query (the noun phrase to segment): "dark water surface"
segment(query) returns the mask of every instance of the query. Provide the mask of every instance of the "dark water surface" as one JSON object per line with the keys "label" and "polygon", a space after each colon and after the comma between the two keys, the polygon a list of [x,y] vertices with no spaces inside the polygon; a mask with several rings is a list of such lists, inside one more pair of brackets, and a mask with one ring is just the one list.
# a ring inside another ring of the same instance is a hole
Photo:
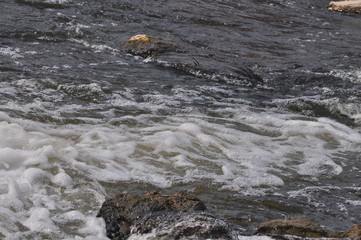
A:
{"label": "dark water surface", "polygon": [[[103,200],[123,191],[138,194],[155,190],[166,193],[184,190],[200,197],[217,213],[245,229],[243,234],[251,234],[260,221],[297,215],[306,215],[333,230],[343,230],[361,221],[361,131],[361,15],[336,13],[327,11],[328,1],[262,0],[177,1],[19,0],[0,0],[0,121],[0,200],[0,236],[9,239],[36,239],[36,235],[48,239],[104,239],[104,235],[95,216]],[[182,51],[163,55],[152,61],[125,53],[122,48],[129,38],[136,34],[144,34],[169,40],[177,44]]]}

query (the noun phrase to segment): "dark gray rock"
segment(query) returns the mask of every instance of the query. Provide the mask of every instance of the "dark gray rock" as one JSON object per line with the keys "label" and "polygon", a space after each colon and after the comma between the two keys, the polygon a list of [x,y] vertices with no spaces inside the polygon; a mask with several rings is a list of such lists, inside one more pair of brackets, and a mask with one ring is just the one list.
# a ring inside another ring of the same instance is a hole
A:
{"label": "dark gray rock", "polygon": [[133,196],[121,194],[114,198],[104,202],[97,216],[105,219],[107,236],[111,239],[116,240],[126,239],[132,234],[139,234],[154,233],[154,239],[237,239],[239,231],[227,222],[217,218],[207,211],[206,205],[197,198],[188,195],[184,193],[178,193],[171,195],[162,195],[156,192],[152,192],[141,196]]}

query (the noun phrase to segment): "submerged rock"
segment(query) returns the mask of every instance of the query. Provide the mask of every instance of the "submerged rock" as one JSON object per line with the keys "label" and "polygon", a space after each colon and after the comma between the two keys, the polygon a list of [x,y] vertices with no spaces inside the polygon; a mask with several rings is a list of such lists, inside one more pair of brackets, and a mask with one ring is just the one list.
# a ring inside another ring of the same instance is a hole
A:
{"label": "submerged rock", "polygon": [[[240,85],[253,86],[263,83],[263,80],[249,68],[243,65],[239,62],[235,63],[228,63],[226,59],[216,56],[212,53],[206,53],[209,51],[202,48],[186,47],[168,40],[153,37],[143,34],[132,36],[122,48],[128,53],[146,58],[152,62],[165,68],[181,72],[210,80]],[[233,66],[235,64],[238,66]]]}
{"label": "submerged rock", "polygon": [[361,0],[350,0],[348,1],[332,1],[329,3],[328,8],[329,10],[345,12],[357,13],[361,13]]}
{"label": "submerged rock", "polygon": [[139,234],[154,233],[153,239],[237,239],[237,231],[234,227],[222,220],[218,219],[208,212],[206,206],[197,198],[188,195],[184,193],[178,193],[171,195],[162,195],[156,192],[152,192],[141,196],[132,196],[125,194],[121,194],[114,198],[105,201],[97,215],[105,220],[107,236],[111,239],[118,240],[126,239],[132,234]]}

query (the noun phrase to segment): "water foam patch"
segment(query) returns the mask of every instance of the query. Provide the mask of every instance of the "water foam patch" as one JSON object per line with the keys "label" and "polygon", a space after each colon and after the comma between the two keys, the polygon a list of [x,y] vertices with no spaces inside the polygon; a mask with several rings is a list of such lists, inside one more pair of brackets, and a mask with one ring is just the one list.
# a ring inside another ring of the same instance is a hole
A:
{"label": "water foam patch", "polygon": [[337,70],[335,69],[330,71],[330,75],[341,78],[345,80],[349,81],[353,83],[361,83],[361,69],[354,69],[346,71],[344,70]]}
{"label": "water foam patch", "polygon": [[46,232],[44,233],[50,232],[57,231],[58,229],[59,228],[55,225],[50,216],[50,210],[46,208],[35,207],[30,209],[30,217],[23,222],[24,226],[28,227],[30,231],[39,232]]}
{"label": "water foam patch", "polygon": [[[106,239],[104,231],[104,223],[95,217],[95,213],[88,210],[100,205],[104,198],[101,194],[102,188],[94,182],[89,181],[85,184],[80,184],[83,180],[78,177],[87,174],[79,171],[75,174],[73,169],[68,170],[73,158],[79,155],[73,145],[73,141],[51,136],[40,132],[26,130],[18,124],[1,122],[0,127],[1,136],[0,145],[1,158],[0,179],[0,216],[7,221],[0,221],[0,232],[8,239],[21,239],[38,236],[49,236],[65,239],[64,228],[71,226],[73,219],[66,219],[60,225],[56,217],[58,212],[68,212],[76,206],[80,211],[84,211],[83,217],[79,219],[82,227],[74,230],[74,234],[84,239],[90,236],[98,236],[98,239]],[[92,185],[92,190],[88,189],[87,184]],[[91,200],[83,200],[90,197]]]}
{"label": "water foam patch", "polygon": [[0,215],[12,215],[8,224],[0,225],[1,231],[9,234],[16,228],[25,229],[23,235],[33,231],[45,234],[70,233],[80,239],[85,239],[97,236],[101,239],[104,234],[101,229],[93,227],[101,223],[94,217],[96,208],[101,204],[105,197],[104,183],[145,183],[161,188],[167,188],[180,184],[195,184],[207,182],[212,188],[242,193],[248,195],[260,195],[272,189],[279,188],[285,185],[285,179],[300,178],[311,179],[316,182],[320,179],[331,178],[342,173],[348,161],[338,154],[347,151],[353,151],[361,141],[360,133],[346,126],[326,118],[301,118],[295,115],[284,115],[272,112],[255,113],[247,108],[230,109],[224,108],[215,115],[227,118],[196,114],[162,116],[162,121],[155,120],[153,115],[144,114],[125,119],[118,118],[121,124],[68,125],[64,127],[34,127],[26,121],[20,123],[34,130],[26,130],[18,124],[0,122],[0,150],[2,154],[0,197]]}
{"label": "water foam patch", "polygon": [[1,47],[0,50],[0,54],[4,56],[9,56],[13,59],[23,58],[24,56],[19,53],[21,52],[19,48],[3,47]]}
{"label": "water foam patch", "polygon": [[219,110],[219,115],[234,116],[233,118],[217,118],[199,115],[178,115],[166,117],[162,122],[149,121],[149,115],[132,116],[131,128],[127,127],[128,121],[121,125],[98,125],[89,130],[86,126],[75,129],[73,139],[77,139],[72,149],[76,154],[71,155],[73,165],[85,175],[90,175],[98,181],[112,182],[125,181],[145,182],[165,189],[176,184],[202,181],[206,181],[218,186],[222,189],[237,191],[250,188],[260,188],[265,189],[284,185],[284,179],[291,177],[302,177],[316,180],[320,178],[330,178],[342,173],[348,159],[340,159],[339,153],[354,149],[353,146],[361,141],[360,133],[344,125],[325,118],[300,118],[295,115],[284,115],[272,112],[256,113],[245,109],[225,109]]}

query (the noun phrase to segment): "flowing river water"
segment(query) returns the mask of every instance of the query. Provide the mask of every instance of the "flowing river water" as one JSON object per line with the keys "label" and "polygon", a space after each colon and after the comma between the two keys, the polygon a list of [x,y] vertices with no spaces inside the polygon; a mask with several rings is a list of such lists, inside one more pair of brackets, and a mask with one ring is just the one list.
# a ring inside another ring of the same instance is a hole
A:
{"label": "flowing river water", "polygon": [[[361,20],[360,15],[329,12],[327,8],[328,1],[264,0],[185,0],[131,0],[0,0],[0,239],[106,239],[103,221],[96,214],[104,200],[122,192],[141,194],[151,191],[170,193],[185,191],[202,199],[213,212],[244,229],[244,235],[252,234],[259,223],[271,219],[305,215],[319,222],[329,230],[341,231],[361,221]],[[121,49],[134,34],[144,34],[169,40],[186,49],[186,53],[174,53],[161,59],[162,64],[128,54]],[[207,68],[207,74],[198,70],[173,68],[172,61]]]}

